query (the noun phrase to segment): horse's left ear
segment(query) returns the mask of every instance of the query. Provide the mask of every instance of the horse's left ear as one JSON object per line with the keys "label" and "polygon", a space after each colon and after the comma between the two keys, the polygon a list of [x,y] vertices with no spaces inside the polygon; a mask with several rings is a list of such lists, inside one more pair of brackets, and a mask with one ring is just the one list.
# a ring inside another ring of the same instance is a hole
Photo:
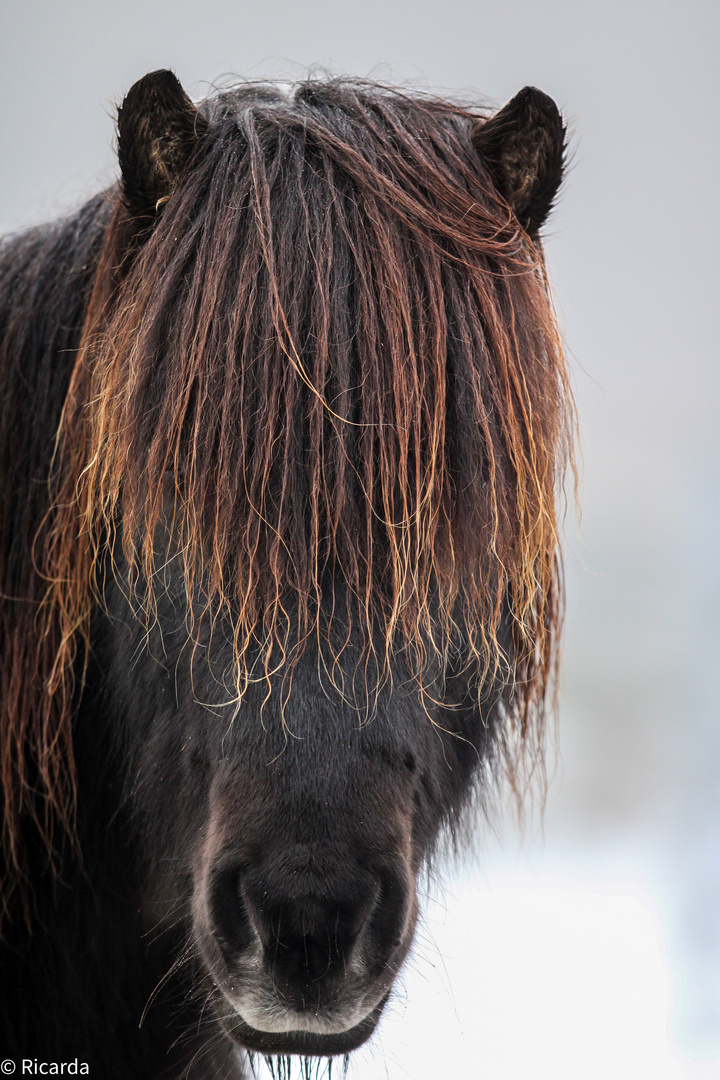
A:
{"label": "horse's left ear", "polygon": [[536,233],[546,220],[563,177],[566,129],[561,115],[554,101],[546,94],[534,87],[525,87],[492,118],[478,123],[473,133],[473,144],[501,195],[507,200],[524,229],[531,235]]}
{"label": "horse's left ear", "polygon": [[173,188],[207,129],[207,121],[192,103],[174,74],[168,70],[158,70],[143,77],[131,87],[118,111],[118,155],[122,179],[122,190],[129,209],[135,214],[154,215]]}

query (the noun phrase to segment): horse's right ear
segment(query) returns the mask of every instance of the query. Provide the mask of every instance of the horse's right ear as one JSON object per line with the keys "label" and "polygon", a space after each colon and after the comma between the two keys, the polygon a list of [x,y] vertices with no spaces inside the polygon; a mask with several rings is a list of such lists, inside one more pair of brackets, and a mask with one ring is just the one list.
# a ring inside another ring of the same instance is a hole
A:
{"label": "horse's right ear", "polygon": [[118,111],[118,155],[121,172],[123,194],[129,210],[136,215],[156,215],[160,206],[170,194],[193,153],[203,138],[208,126],[207,121],[192,103],[174,74],[164,69],[147,74],[131,87]]}
{"label": "horse's right ear", "polygon": [[524,229],[531,235],[535,234],[546,220],[563,177],[566,131],[562,117],[554,101],[536,87],[525,87],[489,120],[478,122],[472,136],[475,149],[489,172],[498,191],[507,200]]}

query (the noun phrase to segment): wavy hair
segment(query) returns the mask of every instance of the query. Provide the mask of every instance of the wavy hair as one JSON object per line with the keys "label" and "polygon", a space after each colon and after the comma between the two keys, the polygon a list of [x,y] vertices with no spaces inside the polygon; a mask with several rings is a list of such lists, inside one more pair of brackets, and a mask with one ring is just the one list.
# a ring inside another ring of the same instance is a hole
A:
{"label": "wavy hair", "polygon": [[[391,674],[393,655],[404,649],[422,686],[457,660],[473,670],[478,695],[500,677],[510,683],[504,707],[504,739],[511,778],[538,753],[557,654],[562,608],[556,498],[571,448],[572,414],[565,364],[539,244],[521,224],[477,150],[483,116],[447,102],[346,80],[312,81],[283,94],[273,87],[245,86],[220,93],[198,107],[203,129],[186,166],[149,213],[137,213],[126,189],[109,193],[112,209],[58,432],[51,482],[51,507],[37,555],[48,589],[39,617],[40,647],[33,650],[35,703],[5,736],[3,773],[11,739],[30,745],[50,812],[68,825],[73,815],[71,720],[86,661],[91,613],[102,594],[109,550],[126,562],[124,573],[141,618],[152,624],[168,558],[183,579],[191,637],[203,620],[228,619],[234,639],[234,697],[240,702],[249,680],[291,673],[311,635],[320,641],[329,672],[336,671],[351,633],[359,634],[377,683]],[[18,797],[5,804],[10,832],[19,815]]]}

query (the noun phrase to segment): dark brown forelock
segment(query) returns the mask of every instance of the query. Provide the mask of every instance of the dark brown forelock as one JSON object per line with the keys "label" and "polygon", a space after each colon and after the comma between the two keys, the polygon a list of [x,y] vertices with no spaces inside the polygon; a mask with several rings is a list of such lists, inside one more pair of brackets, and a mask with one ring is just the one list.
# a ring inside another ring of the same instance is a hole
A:
{"label": "dark brown forelock", "polygon": [[[511,779],[539,754],[562,614],[555,494],[570,450],[572,419],[563,355],[540,255],[494,190],[470,144],[475,115],[453,105],[346,81],[303,83],[291,97],[252,88],[224,92],[202,107],[211,122],[205,145],[142,246],[127,243],[134,226],[120,201],[108,236],[57,442],[55,508],[45,560],[50,586],[38,663],[45,694],[39,723],[46,733],[70,731],[74,676],[100,586],[97,573],[110,537],[119,536],[144,616],[151,622],[168,550],[157,538],[172,519],[173,549],[191,604],[200,595],[205,618],[228,617],[234,629],[236,697],[258,672],[292,671],[310,634],[318,635],[332,668],[353,620],[380,675],[387,674],[394,649],[410,649],[419,680],[459,646],[482,682],[508,664],[515,680],[504,735]],[[339,584],[345,597],[337,634],[321,600]],[[69,818],[67,791],[50,773],[60,815]],[[498,632],[509,611],[513,649],[502,649]]]}

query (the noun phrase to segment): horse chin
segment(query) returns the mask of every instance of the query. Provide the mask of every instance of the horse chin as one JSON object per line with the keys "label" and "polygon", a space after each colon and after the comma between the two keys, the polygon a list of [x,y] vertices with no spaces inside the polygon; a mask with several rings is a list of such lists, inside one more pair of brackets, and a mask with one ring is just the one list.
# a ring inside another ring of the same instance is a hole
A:
{"label": "horse chin", "polygon": [[226,1033],[244,1049],[268,1055],[293,1055],[325,1057],[347,1054],[359,1047],[373,1034],[389,996],[389,992],[365,1018],[353,1027],[343,1031],[323,1034],[300,1030],[280,1032],[259,1030],[249,1025],[239,1014],[221,1018],[221,1024]]}

